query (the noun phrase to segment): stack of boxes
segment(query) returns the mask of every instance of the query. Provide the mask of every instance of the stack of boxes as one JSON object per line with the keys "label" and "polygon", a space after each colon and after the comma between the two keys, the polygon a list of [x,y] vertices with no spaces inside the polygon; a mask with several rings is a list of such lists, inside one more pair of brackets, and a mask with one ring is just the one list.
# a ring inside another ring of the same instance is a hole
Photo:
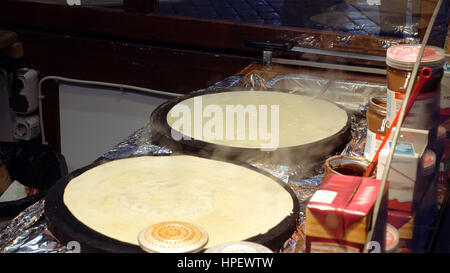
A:
{"label": "stack of boxes", "polygon": [[[449,89],[445,86],[448,75],[449,66],[446,65],[442,74],[443,54],[439,48],[429,48],[426,61],[420,65],[433,67],[433,76],[417,98],[419,102],[413,106],[401,129],[387,178],[386,188],[383,195],[376,226],[371,227],[368,220],[372,215],[376,194],[369,193],[368,187],[380,188],[381,181],[390,149],[392,137],[396,128],[391,132],[390,138],[380,152],[377,167],[377,179],[372,179],[352,176],[334,175],[326,178],[306,207],[306,252],[361,252],[366,241],[379,242],[380,251],[385,251],[384,240],[387,225],[398,232],[399,240],[396,252],[425,252],[427,247],[438,208],[439,170],[445,168],[441,162],[444,152],[447,132],[445,127],[439,126],[434,114],[443,116],[450,106],[446,106]],[[392,109],[399,107],[402,102],[398,100],[405,91],[415,59],[413,55],[418,53],[418,46],[400,46],[390,51],[395,53],[389,60],[388,65],[395,67],[388,69],[388,91],[387,106],[391,111],[390,115],[391,119],[395,114]],[[364,210],[354,210],[352,206],[360,202],[365,204]],[[373,237],[367,240],[366,235],[373,228]],[[440,111],[435,99],[440,94]],[[444,82],[441,89],[440,81],[443,74]],[[394,87],[400,90],[389,90]]]}

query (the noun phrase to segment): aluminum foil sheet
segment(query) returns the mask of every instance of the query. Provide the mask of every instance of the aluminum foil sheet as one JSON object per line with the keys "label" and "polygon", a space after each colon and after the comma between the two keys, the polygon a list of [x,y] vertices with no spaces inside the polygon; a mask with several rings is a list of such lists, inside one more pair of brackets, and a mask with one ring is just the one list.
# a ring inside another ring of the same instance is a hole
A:
{"label": "aluminum foil sheet", "polygon": [[0,249],[4,249],[2,248],[22,233],[26,231],[30,227],[34,225],[43,215],[44,201],[40,200],[33,205],[29,207],[22,212],[16,217],[6,226],[1,230],[0,235]]}
{"label": "aluminum foil sheet", "polygon": [[26,209],[22,212],[0,231],[0,253],[49,253],[70,252],[71,250],[59,243],[49,231],[43,217],[45,201],[41,200]]}
{"label": "aluminum foil sheet", "polygon": [[125,158],[135,155],[169,155],[173,152],[169,149],[170,148],[152,144],[151,138],[151,134],[149,124],[141,128],[134,133],[126,139],[120,143],[112,149],[103,155],[104,158],[110,159],[114,159]]}
{"label": "aluminum foil sheet", "polygon": [[367,130],[367,119],[364,117],[353,115],[351,117],[351,130],[352,138],[345,148],[341,154],[344,155],[358,156],[363,157],[364,155],[364,149],[366,140]]}
{"label": "aluminum foil sheet", "polygon": [[[0,252],[17,253],[22,252],[45,253],[57,253],[78,252],[76,242],[72,245],[65,246],[60,244],[49,231],[43,216],[45,201],[41,200],[25,210],[15,218],[5,227],[0,232]],[[261,162],[248,162],[253,166],[270,173],[291,186],[299,201],[300,211],[297,230],[279,251],[282,252],[296,253],[304,252],[304,216],[306,204],[321,184],[322,169],[318,168],[313,171],[314,175],[299,179],[303,170],[300,166],[272,165]],[[331,88],[322,95],[331,100],[339,98],[339,103],[352,112],[352,140],[342,152],[344,154],[357,154],[363,152],[366,126],[364,115],[367,105],[363,102],[369,95],[385,91],[385,86],[381,86],[364,83],[352,83],[336,81],[329,87]],[[312,95],[323,86],[327,84],[328,80],[300,75],[289,75],[275,78],[268,81],[255,74],[245,75],[234,75],[210,87],[195,92],[213,91],[233,87],[247,90],[262,90],[272,88],[286,89],[295,92],[302,92]],[[169,155],[173,152],[169,148],[152,144],[149,123],[107,152],[101,158],[113,159],[124,158],[136,155]]]}

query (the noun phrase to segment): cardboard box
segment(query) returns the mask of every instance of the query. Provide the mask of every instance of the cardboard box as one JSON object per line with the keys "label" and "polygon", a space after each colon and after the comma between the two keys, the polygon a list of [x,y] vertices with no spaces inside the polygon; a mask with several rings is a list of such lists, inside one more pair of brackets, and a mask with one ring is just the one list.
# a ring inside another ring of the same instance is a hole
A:
{"label": "cardboard box", "polygon": [[[390,209],[405,211],[414,211],[419,203],[423,196],[423,190],[427,186],[421,183],[422,171],[421,163],[423,155],[428,142],[428,130],[422,130],[412,129],[406,128],[402,128],[397,144],[387,180],[389,181],[389,198],[388,205]],[[391,140],[389,140],[385,146],[380,152],[377,167],[377,179],[382,179],[383,174],[385,167],[391,144]],[[390,138],[394,135],[395,127],[391,134]]]}
{"label": "cardboard box", "polygon": [[381,185],[381,181],[373,178],[367,178],[352,176],[331,174],[326,177],[319,189],[313,196],[309,202],[306,209],[306,252],[358,253],[363,252],[369,230],[374,229],[373,235],[370,241],[379,242],[380,250],[383,251],[385,246],[386,225],[387,219],[387,184],[383,192],[383,196],[378,215],[375,228],[371,226],[374,205]]}

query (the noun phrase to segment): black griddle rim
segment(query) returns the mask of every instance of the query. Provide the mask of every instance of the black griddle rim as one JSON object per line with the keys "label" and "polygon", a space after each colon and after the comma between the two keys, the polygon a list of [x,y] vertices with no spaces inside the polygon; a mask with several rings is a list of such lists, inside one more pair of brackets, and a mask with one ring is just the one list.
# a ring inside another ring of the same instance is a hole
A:
{"label": "black griddle rim", "polygon": [[[188,151],[213,151],[218,150],[225,151],[229,151],[235,154],[250,152],[260,152],[268,154],[273,153],[283,153],[295,150],[299,151],[311,149],[315,146],[328,143],[334,139],[340,137],[344,139],[343,142],[347,142],[350,138],[351,117],[348,111],[343,107],[330,100],[320,98],[320,100],[326,101],[335,105],[346,113],[347,117],[347,122],[338,132],[326,138],[316,141],[300,145],[276,148],[275,150],[267,151],[263,151],[259,148],[250,148],[229,146],[212,143],[186,136],[180,132],[173,129],[170,126],[167,122],[167,114],[174,106],[183,101],[194,97],[213,94],[237,91],[243,91],[247,92],[258,91],[263,91],[296,94],[287,90],[270,88],[263,90],[245,90],[241,88],[225,88],[212,91],[201,91],[174,98],[167,101],[158,106],[152,113],[150,116],[150,126],[152,134],[156,137],[159,138],[163,137],[179,144]],[[179,141],[172,139],[172,130],[176,132],[182,137]],[[298,93],[298,95],[306,96],[306,95]],[[158,139],[153,140],[158,142]]]}
{"label": "black griddle rim", "polygon": [[[113,239],[102,234],[90,228],[75,218],[63,202],[63,196],[65,188],[72,179],[93,168],[111,161],[150,155],[140,155],[124,158],[112,159],[102,159],[72,172],[67,176],[59,180],[49,191],[45,199],[45,207],[44,214],[48,227],[52,234],[64,244],[73,241],[80,243],[82,252],[142,253],[144,252],[139,246]],[[227,160],[216,160],[234,164],[251,169],[272,178],[277,183],[287,190],[292,199],[293,205],[292,213],[287,216],[277,225],[264,234],[260,234],[245,240],[265,245],[276,253],[290,237],[296,229],[300,210],[297,197],[289,185],[269,173],[248,164],[240,162]],[[157,155],[162,156],[192,155],[190,154],[174,154],[172,155]],[[214,160],[203,156],[193,155],[194,156]]]}

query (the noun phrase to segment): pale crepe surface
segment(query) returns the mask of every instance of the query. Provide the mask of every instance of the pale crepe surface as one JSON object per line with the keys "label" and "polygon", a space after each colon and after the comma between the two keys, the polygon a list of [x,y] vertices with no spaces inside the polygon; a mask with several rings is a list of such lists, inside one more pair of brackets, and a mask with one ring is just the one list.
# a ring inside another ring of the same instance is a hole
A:
{"label": "pale crepe surface", "polygon": [[186,221],[202,226],[209,233],[209,246],[225,242],[244,240],[259,234],[263,234],[278,224],[293,211],[293,200],[288,191],[271,178],[253,170],[234,164],[192,156],[179,155],[177,156],[145,156],[116,160],[97,166],[72,179],[66,187],[63,198],[64,203],[75,218],[92,229],[106,236],[120,241],[138,245],[137,239],[139,231],[152,224],[165,221]]}
{"label": "pale crepe surface", "polygon": [[[335,104],[327,101],[302,95],[284,92],[266,91],[233,91],[231,92],[222,92],[214,94],[201,95],[202,106],[204,110],[209,105],[216,105],[220,106],[223,112],[223,130],[222,139],[213,138],[209,139],[202,135],[201,136],[195,135],[194,127],[199,125],[194,122],[194,97],[182,101],[178,104],[187,105],[191,111],[191,128],[178,128],[183,135],[209,143],[233,147],[246,148],[260,148],[269,143],[267,139],[261,139],[258,132],[258,139],[250,139],[248,122],[246,123],[245,134],[246,138],[242,140],[236,137],[230,140],[226,138],[225,127],[226,105],[241,105],[245,107],[249,105],[255,105],[259,116],[259,105],[266,105],[268,114],[267,120],[268,124],[267,130],[270,134],[272,126],[270,116],[271,105],[279,105],[279,140],[273,148],[285,148],[313,143],[332,136],[336,134],[346,126],[348,120],[348,116],[346,112]],[[173,128],[176,121],[180,119],[182,115],[176,115],[173,107],[167,114],[166,119],[169,126]],[[204,126],[212,117],[204,116],[202,126]],[[237,132],[236,126],[234,132]]]}

